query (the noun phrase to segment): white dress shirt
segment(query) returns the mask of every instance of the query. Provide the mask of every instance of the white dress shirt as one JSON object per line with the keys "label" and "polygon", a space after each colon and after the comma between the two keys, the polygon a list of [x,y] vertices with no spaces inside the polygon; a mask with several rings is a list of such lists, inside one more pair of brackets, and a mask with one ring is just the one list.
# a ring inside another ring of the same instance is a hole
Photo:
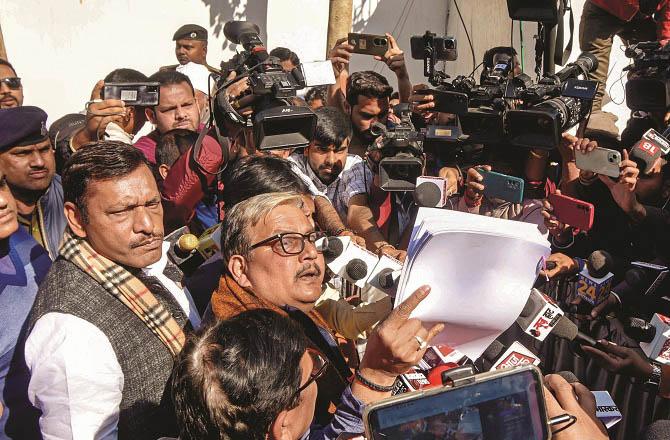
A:
{"label": "white dress shirt", "polygon": [[[31,375],[28,391],[28,396],[32,404],[43,412],[40,418],[40,429],[45,440],[58,439],[98,439],[103,440],[116,439],[118,435],[117,427],[124,383],[124,376],[111,344],[105,334],[90,322],[70,314],[51,312],[39,318],[26,341],[25,350],[25,359]],[[142,270],[147,274],[155,276],[174,297],[189,318],[194,329],[199,327],[201,320],[190,294],[186,288],[181,288],[162,273],[166,264],[169,245],[166,241],[163,245],[162,259]]]}

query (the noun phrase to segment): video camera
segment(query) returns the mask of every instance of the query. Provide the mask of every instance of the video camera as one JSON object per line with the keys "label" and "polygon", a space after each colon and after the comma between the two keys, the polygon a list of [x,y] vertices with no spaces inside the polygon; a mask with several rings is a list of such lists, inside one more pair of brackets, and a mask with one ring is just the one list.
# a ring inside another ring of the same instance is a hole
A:
{"label": "video camera", "polygon": [[626,87],[626,96],[627,106],[632,110],[640,110],[649,112],[656,111],[666,112],[670,105],[670,49],[668,45],[662,46],[657,40],[656,41],[642,42],[628,46],[625,51],[625,55],[633,60],[633,65],[623,69],[630,71]]}
{"label": "video camera", "polygon": [[376,123],[371,127],[371,131],[377,138],[369,148],[369,152],[378,151],[381,158],[379,162],[380,186],[384,191],[413,191],[415,187],[417,178],[423,174],[424,161],[423,148],[424,134],[417,131],[411,121],[411,113],[407,103],[394,106],[394,113],[401,117],[401,122],[393,128],[388,128],[380,123]]}
{"label": "video camera", "polygon": [[[236,44],[241,44],[244,49],[229,61],[221,63],[222,72],[236,71],[236,77],[229,82],[222,76],[217,85],[217,92],[213,99],[213,113],[216,124],[221,130],[226,121],[241,125],[252,126],[256,149],[264,150],[294,148],[307,146],[313,138],[316,122],[316,116],[309,108],[292,105],[288,98],[296,96],[296,92],[306,86],[301,66],[296,67],[290,72],[284,72],[277,58],[269,55],[259,35],[260,31],[257,25],[246,21],[228,21],[224,27],[224,34],[229,41]],[[243,78],[248,78],[251,94],[256,98],[253,105],[254,111],[253,119],[249,121],[238,113],[224,92],[226,87]]]}
{"label": "video camera", "polygon": [[525,86],[518,84],[515,93],[515,98],[521,101],[521,108],[507,111],[505,119],[505,125],[509,140],[512,145],[530,148],[552,149],[558,146],[562,133],[585,119],[590,112],[592,103],[598,87],[598,82],[578,79],[582,75],[586,77],[597,68],[598,61],[591,53],[583,52],[575,62],[571,63],[555,74],[546,74],[538,83]]}

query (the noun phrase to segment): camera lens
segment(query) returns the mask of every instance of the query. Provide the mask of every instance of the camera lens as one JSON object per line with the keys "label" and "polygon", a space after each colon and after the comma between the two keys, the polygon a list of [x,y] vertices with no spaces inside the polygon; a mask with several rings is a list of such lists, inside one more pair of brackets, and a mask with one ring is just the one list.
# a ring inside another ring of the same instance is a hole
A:
{"label": "camera lens", "polygon": [[374,39],[374,44],[378,46],[382,46],[385,45],[385,40],[381,38],[378,38]]}

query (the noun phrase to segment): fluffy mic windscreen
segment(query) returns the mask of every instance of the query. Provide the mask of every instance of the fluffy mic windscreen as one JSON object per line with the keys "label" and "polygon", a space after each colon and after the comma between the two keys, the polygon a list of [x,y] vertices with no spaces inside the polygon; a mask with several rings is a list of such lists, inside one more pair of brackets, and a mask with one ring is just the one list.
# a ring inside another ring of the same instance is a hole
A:
{"label": "fluffy mic windscreen", "polygon": [[670,439],[670,420],[657,420],[657,421],[648,426],[643,437],[641,437],[645,440],[665,440]]}
{"label": "fluffy mic windscreen", "polygon": [[554,373],[560,376],[564,379],[569,383],[572,383],[579,382],[579,380],[575,374],[573,372],[569,371],[561,371],[556,373]]}
{"label": "fluffy mic windscreen", "polygon": [[493,364],[502,353],[506,350],[506,346],[497,340],[494,340],[487,348],[483,353],[481,357],[487,361]]}
{"label": "fluffy mic windscreen", "polygon": [[588,258],[586,264],[589,275],[595,278],[601,278],[605,276],[612,270],[613,266],[613,258],[607,251],[597,250],[592,252]]}

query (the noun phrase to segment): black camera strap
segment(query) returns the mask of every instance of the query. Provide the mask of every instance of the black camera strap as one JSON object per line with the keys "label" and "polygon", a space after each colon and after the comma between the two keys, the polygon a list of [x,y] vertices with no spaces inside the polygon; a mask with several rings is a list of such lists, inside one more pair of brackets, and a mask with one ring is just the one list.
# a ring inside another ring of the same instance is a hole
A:
{"label": "black camera strap", "polygon": [[[558,18],[554,57],[554,63],[563,66],[568,60],[572,51],[574,31],[574,18],[570,0],[561,0],[561,5]],[[569,11],[569,18],[570,36],[566,47],[563,45],[564,37],[564,20],[563,20],[565,11]]]}

